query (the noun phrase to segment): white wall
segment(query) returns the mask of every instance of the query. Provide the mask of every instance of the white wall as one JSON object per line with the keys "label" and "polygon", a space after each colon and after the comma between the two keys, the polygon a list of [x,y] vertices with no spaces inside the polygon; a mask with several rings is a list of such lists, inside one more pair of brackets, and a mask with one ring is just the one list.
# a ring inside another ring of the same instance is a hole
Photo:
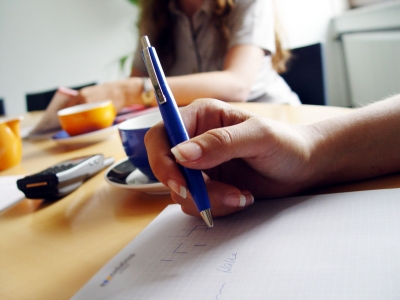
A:
{"label": "white wall", "polygon": [[275,4],[279,20],[282,25],[287,37],[287,48],[295,48],[320,42],[325,42],[327,37],[327,33],[330,19],[335,16],[341,13],[348,8],[348,0],[343,0],[275,0]]}
{"label": "white wall", "polygon": [[281,23],[286,34],[286,48],[295,48],[317,43],[322,43],[324,48],[324,63],[327,101],[329,105],[340,106],[348,106],[350,102],[349,97],[342,50],[340,41],[334,38],[331,32],[331,19],[336,16],[339,15],[349,8],[349,4],[347,0],[275,0],[278,16]]}
{"label": "white wall", "polygon": [[26,111],[25,97],[26,93],[38,92],[55,88],[60,85],[69,86],[76,86],[95,81],[103,81],[118,78],[121,74],[118,60],[132,51],[137,38],[136,27],[136,9],[126,0],[70,0],[66,1],[56,0],[0,0],[0,98],[5,98],[6,110],[7,115],[21,114]]}

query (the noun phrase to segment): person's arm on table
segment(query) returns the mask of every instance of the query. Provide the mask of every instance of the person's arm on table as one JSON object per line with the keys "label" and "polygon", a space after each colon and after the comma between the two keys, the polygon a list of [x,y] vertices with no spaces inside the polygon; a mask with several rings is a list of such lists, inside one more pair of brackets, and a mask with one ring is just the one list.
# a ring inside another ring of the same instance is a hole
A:
{"label": "person's arm on table", "polygon": [[258,47],[250,45],[239,45],[231,48],[225,57],[224,66],[222,71],[208,72],[172,77],[167,77],[168,83],[179,106],[184,106],[199,98],[213,98],[228,102],[243,102],[247,101],[250,90],[263,59],[264,51]]}
{"label": "person's arm on table", "polygon": [[252,204],[254,198],[266,198],[290,196],[314,187],[336,183],[373,177],[400,171],[400,137],[398,133],[400,126],[400,95],[399,95],[343,115],[309,125],[297,125],[282,123],[253,115],[219,101],[208,99],[197,100],[180,111],[191,139],[179,145],[171,150],[163,126],[159,124],[148,131],[145,140],[151,166],[156,177],[171,188],[173,200],[182,205],[182,210],[187,214],[198,215],[192,200],[179,196],[184,194],[186,183],[180,172],[176,161],[186,167],[204,170],[209,177],[207,186],[213,211],[215,217],[235,212]]}
{"label": "person's arm on table", "polygon": [[[183,106],[191,103],[194,99],[206,97],[215,98],[225,101],[246,101],[251,87],[258,70],[260,67],[264,52],[261,48],[250,45],[239,45],[231,48],[228,52],[225,58],[224,67],[222,71],[208,72],[186,75],[171,77],[167,77],[167,81],[175,97],[176,101],[179,106]],[[101,84],[84,88],[80,90],[78,95],[70,99],[66,106],[111,99],[116,107],[117,111],[123,107],[135,104],[143,104],[141,96],[143,89],[143,77],[149,76],[134,69],[130,78],[120,80]]]}

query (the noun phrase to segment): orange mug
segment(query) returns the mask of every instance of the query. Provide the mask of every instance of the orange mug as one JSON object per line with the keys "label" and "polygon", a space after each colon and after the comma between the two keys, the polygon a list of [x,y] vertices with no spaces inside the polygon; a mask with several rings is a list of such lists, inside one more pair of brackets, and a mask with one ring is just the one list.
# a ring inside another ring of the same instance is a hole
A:
{"label": "orange mug", "polygon": [[20,132],[20,122],[23,117],[16,117],[12,118],[0,118],[0,172],[14,166],[20,163],[22,156],[22,144]]}

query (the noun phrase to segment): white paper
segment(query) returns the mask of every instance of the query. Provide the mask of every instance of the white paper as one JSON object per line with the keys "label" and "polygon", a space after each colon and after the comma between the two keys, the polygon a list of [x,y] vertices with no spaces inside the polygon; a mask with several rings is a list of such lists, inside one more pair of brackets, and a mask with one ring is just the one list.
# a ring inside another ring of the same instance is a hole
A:
{"label": "white paper", "polygon": [[176,204],[169,206],[124,249],[99,271],[72,299],[80,299],[213,299],[353,299],[400,299],[400,189],[380,190],[257,201],[252,207],[231,216],[215,219],[215,227],[209,230],[201,219],[184,215]]}
{"label": "white paper", "polygon": [[1,193],[0,202],[0,212],[4,211],[9,208],[23,200],[25,197],[24,193],[19,190],[17,186],[16,181],[24,176],[19,175],[17,176],[0,176],[0,189]]}

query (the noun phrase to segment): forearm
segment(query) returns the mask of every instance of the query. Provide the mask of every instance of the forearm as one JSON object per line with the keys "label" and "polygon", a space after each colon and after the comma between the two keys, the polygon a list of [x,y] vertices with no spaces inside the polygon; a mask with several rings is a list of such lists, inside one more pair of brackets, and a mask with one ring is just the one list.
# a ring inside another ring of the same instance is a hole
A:
{"label": "forearm", "polygon": [[231,48],[226,55],[222,71],[208,72],[182,76],[172,77],[167,78],[169,84],[179,106],[186,105],[199,98],[212,98],[221,100],[227,102],[243,102],[247,101],[250,90],[254,82],[255,77],[259,70],[264,56],[263,50],[258,47],[250,45],[238,45]]}
{"label": "forearm", "polygon": [[218,71],[214,72],[211,72],[172,77],[168,77],[167,80],[170,87],[179,106],[184,106],[199,98],[213,98],[228,102],[242,102],[246,101],[250,90],[250,86],[238,76],[231,72],[227,71]]}
{"label": "forearm", "polygon": [[[263,50],[258,47],[250,45],[239,45],[231,47],[225,57],[223,69],[219,71],[208,72],[167,77],[167,81],[174,95],[176,101],[179,106],[185,106],[199,98],[213,98],[228,102],[243,102],[247,100],[256,75],[260,68],[264,55]],[[133,68],[131,74],[132,78],[139,77],[148,77],[148,74],[144,75],[140,72],[138,68]],[[134,89],[128,93],[131,95],[130,99],[138,99],[137,89]],[[140,84],[142,91],[144,87]]]}
{"label": "forearm", "polygon": [[310,126],[313,149],[310,163],[312,167],[311,180],[316,185],[349,181],[373,177],[400,171],[400,136],[399,132],[400,126],[400,94],[389,99],[375,103],[366,107],[360,108],[346,115],[317,123]]}
{"label": "forearm", "polygon": [[[235,75],[228,71],[211,72],[172,77],[167,77],[167,81],[174,95],[176,101],[179,106],[184,106],[196,100],[194,99],[211,97],[228,102],[246,101],[249,91],[248,85],[242,81]],[[122,106],[127,106],[133,104],[142,104],[141,94],[143,91],[143,80],[139,77],[132,77],[111,83],[114,85],[109,89],[114,89],[122,94],[125,100]]]}

